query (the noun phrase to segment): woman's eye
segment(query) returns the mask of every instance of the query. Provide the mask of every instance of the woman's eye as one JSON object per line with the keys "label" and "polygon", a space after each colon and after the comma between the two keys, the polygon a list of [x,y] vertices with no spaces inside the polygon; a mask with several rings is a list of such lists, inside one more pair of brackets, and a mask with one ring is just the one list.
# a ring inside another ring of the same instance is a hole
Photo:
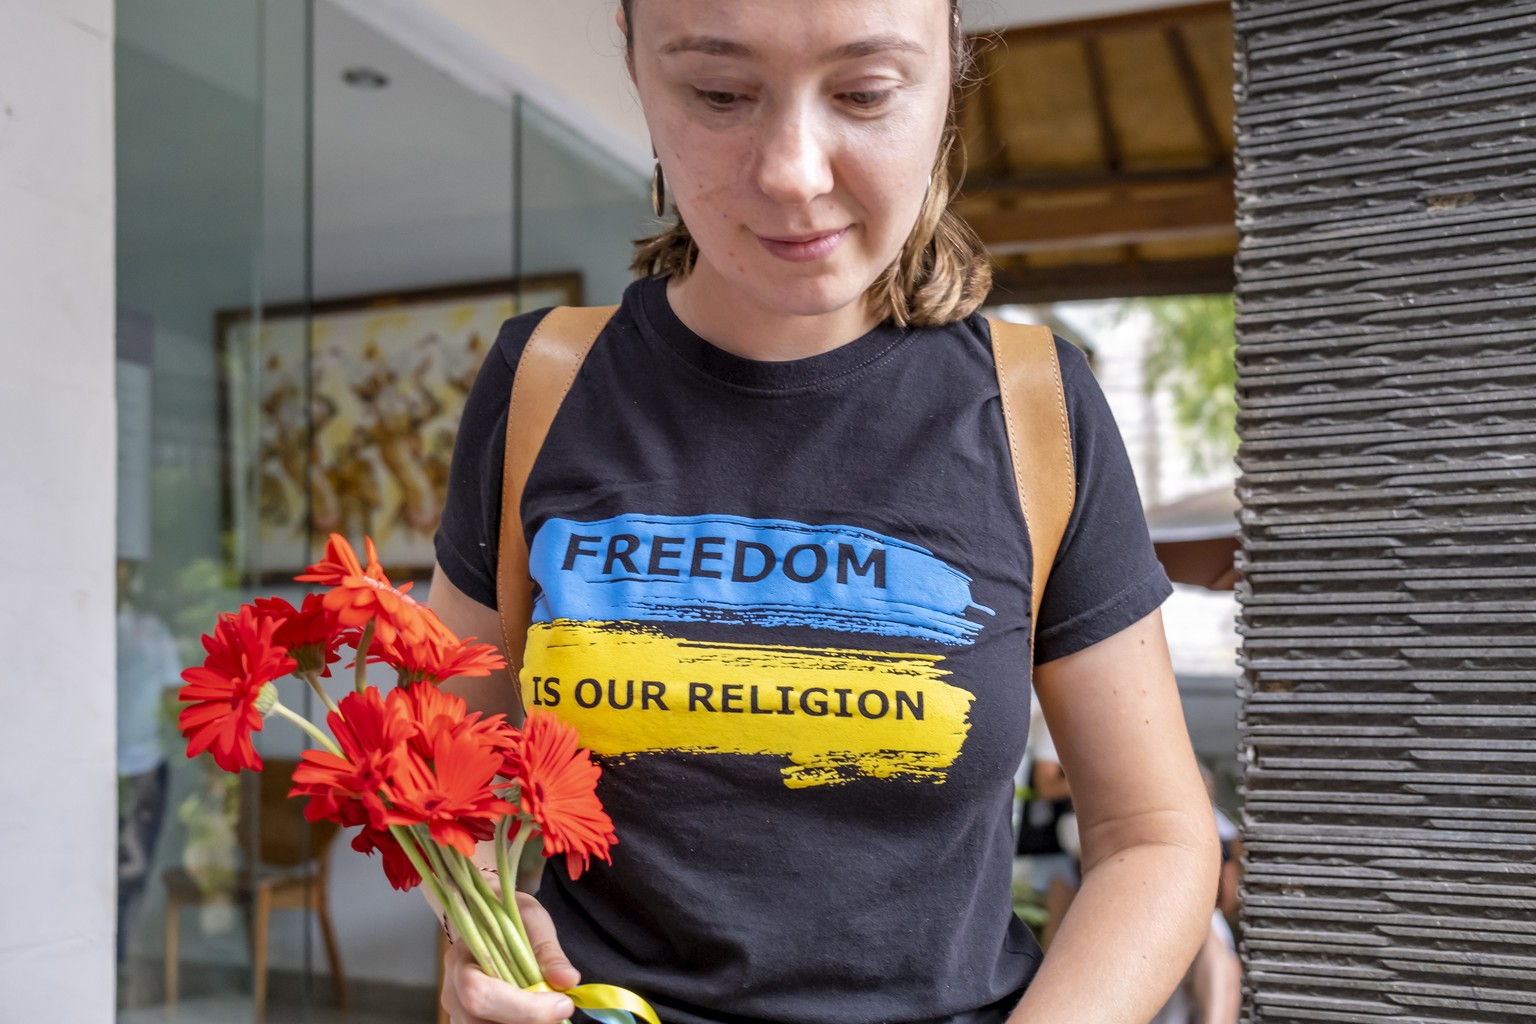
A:
{"label": "woman's eye", "polygon": [[846,92],[841,95],[846,102],[858,109],[867,110],[877,109],[886,103],[893,94],[893,90],[880,90],[878,91],[858,91]]}
{"label": "woman's eye", "polygon": [[698,98],[709,108],[717,110],[727,110],[733,108],[744,98],[742,94],[725,91],[696,89],[695,92]]}

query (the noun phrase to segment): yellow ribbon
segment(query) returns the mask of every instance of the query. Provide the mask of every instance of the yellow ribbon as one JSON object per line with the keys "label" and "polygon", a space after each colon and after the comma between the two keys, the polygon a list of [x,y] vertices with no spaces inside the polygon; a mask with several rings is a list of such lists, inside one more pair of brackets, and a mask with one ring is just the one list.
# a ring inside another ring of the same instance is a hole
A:
{"label": "yellow ribbon", "polygon": [[526,990],[533,992],[559,992],[569,997],[577,1008],[590,1013],[597,1011],[599,1015],[606,1011],[624,1011],[650,1024],[661,1024],[652,1007],[639,995],[621,987],[603,984],[582,984],[569,989],[557,990],[540,981]]}

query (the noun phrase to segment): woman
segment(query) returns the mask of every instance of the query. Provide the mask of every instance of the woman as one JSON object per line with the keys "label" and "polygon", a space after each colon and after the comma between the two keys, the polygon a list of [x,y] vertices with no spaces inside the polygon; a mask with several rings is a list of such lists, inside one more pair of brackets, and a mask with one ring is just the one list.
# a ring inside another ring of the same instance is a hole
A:
{"label": "woman", "polygon": [[[570,720],[608,765],[600,791],[620,837],[613,859],[572,882],[559,866],[547,869],[533,926],[547,978],[557,989],[587,977],[640,990],[668,1024],[738,1021],[1146,1022],[1163,1003],[1196,951],[1208,920],[1218,862],[1209,811],[1185,732],[1157,610],[1169,587],[1152,555],[1123,447],[1081,357],[1060,345],[1078,477],[1078,500],[1045,592],[1034,648],[1034,682],[1077,798],[1084,856],[1084,885],[1046,960],[1009,910],[1011,780],[1028,732],[1031,558],[1011,475],[985,321],[970,316],[987,291],[985,255],[947,208],[954,93],[966,69],[953,0],[624,0],[618,16],[631,72],[681,224],[641,247],[638,280],[584,362],[532,470],[521,510],[538,590],[521,697]],[[494,588],[502,444],[512,372],[538,315],[510,320],[480,374],[461,428],[430,603],[459,634],[499,637]],[[572,1012],[568,999],[493,983],[453,951],[444,1000],[456,1021],[554,1022]],[[519,691],[505,678],[458,688],[476,707],[521,716]]]}

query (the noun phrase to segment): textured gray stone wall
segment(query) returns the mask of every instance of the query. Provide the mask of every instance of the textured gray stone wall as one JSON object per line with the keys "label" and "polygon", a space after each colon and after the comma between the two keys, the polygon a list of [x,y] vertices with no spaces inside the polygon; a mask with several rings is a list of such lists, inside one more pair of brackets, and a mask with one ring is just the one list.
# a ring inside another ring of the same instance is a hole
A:
{"label": "textured gray stone wall", "polygon": [[1247,1022],[1524,1022],[1536,1020],[1536,2],[1240,0],[1235,5],[1238,81],[1240,467],[1246,582],[1241,586],[1247,865],[1244,947]]}

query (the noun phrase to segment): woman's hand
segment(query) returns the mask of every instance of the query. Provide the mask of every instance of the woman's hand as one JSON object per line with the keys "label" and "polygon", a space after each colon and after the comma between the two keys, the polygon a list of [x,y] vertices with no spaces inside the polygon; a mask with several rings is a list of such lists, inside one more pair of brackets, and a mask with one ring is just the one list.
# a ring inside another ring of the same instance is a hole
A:
{"label": "woman's hand", "polygon": [[[575,1008],[570,998],[558,992],[528,992],[488,976],[476,965],[465,943],[459,941],[450,946],[445,956],[442,1002],[453,1024],[476,1024],[481,1021],[502,1024],[554,1024],[571,1016]],[[579,974],[566,958],[558,943],[552,921],[541,905],[530,895],[518,893],[518,907],[536,959],[547,983],[555,989],[571,988],[580,982]]]}

